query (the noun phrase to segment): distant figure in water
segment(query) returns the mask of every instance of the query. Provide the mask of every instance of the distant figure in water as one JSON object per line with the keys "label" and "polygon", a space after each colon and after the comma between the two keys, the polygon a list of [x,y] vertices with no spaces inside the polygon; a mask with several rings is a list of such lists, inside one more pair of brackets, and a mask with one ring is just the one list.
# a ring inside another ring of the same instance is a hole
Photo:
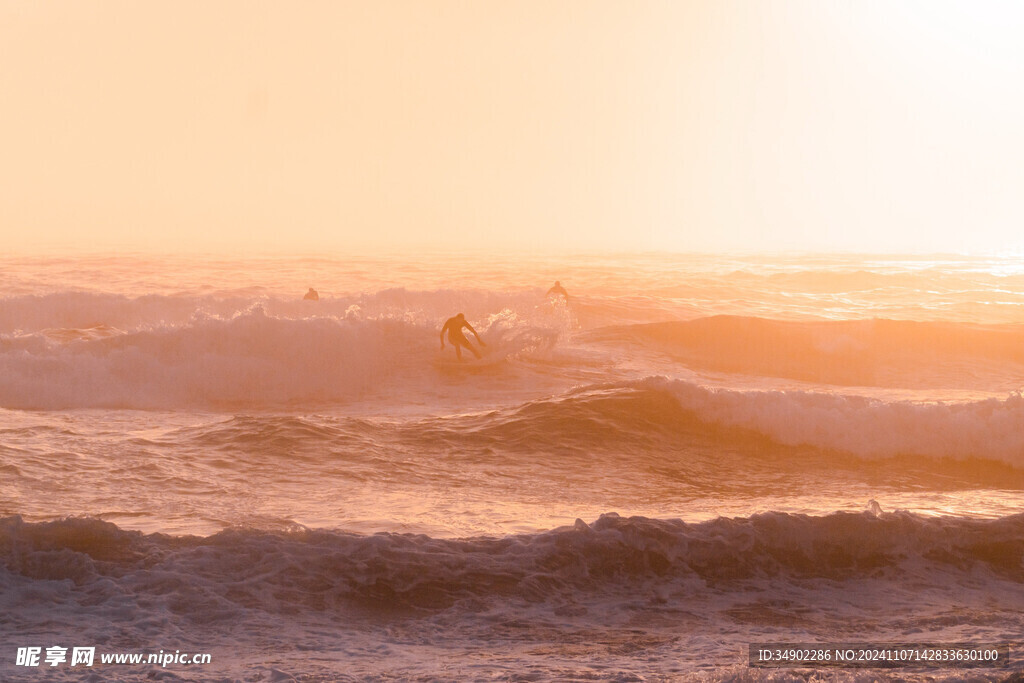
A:
{"label": "distant figure in water", "polygon": [[564,297],[567,302],[568,300],[568,294],[566,290],[561,286],[560,281],[556,281],[553,287],[548,290],[546,295],[547,297],[560,296]]}
{"label": "distant figure in water", "polygon": [[444,335],[447,330],[449,341],[455,349],[456,357],[462,361],[461,347],[465,347],[475,355],[478,360],[482,356],[470,343],[463,334],[462,329],[464,327],[470,330],[474,335],[481,346],[486,346],[474,328],[466,321],[463,313],[459,313],[445,322],[440,333],[441,349],[444,350]]}
{"label": "distant figure in water", "polygon": [[305,300],[318,301],[319,297],[318,293],[314,288],[310,287],[308,291],[303,298]]}

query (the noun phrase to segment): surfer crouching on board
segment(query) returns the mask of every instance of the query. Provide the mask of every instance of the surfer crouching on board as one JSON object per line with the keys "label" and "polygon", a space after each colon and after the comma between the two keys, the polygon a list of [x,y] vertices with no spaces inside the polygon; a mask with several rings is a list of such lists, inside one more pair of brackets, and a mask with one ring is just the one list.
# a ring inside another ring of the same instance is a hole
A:
{"label": "surfer crouching on board", "polygon": [[444,348],[444,337],[446,330],[448,333],[448,340],[455,349],[456,356],[460,361],[462,358],[460,347],[464,346],[469,350],[479,359],[481,355],[470,343],[463,334],[462,330],[463,326],[471,331],[481,346],[486,346],[474,328],[466,321],[463,313],[460,313],[455,316],[447,320],[441,330],[440,337],[442,351]]}
{"label": "surfer crouching on board", "polygon": [[567,292],[564,287],[561,286],[560,281],[556,281],[554,285],[547,291],[546,296],[549,297],[555,297],[562,296],[567,303],[569,297]]}

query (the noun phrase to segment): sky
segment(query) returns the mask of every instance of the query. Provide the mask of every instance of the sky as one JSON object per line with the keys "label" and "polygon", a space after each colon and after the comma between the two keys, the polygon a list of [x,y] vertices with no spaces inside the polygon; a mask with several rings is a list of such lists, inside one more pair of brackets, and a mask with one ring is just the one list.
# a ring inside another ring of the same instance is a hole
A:
{"label": "sky", "polygon": [[1024,5],[1008,1],[667,0],[287,2],[178,0],[46,2],[0,0],[0,250],[120,249],[338,252],[348,249],[458,249],[721,251],[843,251],[992,252],[1024,248],[1024,125]]}

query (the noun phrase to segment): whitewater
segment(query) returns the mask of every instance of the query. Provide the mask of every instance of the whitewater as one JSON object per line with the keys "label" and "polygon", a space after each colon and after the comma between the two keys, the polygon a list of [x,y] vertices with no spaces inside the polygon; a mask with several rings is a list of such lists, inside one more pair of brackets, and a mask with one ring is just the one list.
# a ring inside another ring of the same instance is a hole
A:
{"label": "whitewater", "polygon": [[[466,253],[383,256],[68,255],[0,257],[0,617],[1,680],[551,680],[876,680],[897,674],[876,670],[757,669],[746,665],[751,642],[929,642],[1024,643],[1024,264],[1010,257],[920,256],[578,254],[570,256]],[[206,666],[26,667],[14,663],[17,647],[95,645],[98,651],[209,651]],[[442,322],[461,311],[486,342],[484,358],[460,363],[438,343]],[[899,669],[902,680],[1005,680],[1021,673],[1020,661],[1002,667]],[[556,279],[570,292],[568,300],[544,296]],[[320,301],[301,299],[314,286]]]}

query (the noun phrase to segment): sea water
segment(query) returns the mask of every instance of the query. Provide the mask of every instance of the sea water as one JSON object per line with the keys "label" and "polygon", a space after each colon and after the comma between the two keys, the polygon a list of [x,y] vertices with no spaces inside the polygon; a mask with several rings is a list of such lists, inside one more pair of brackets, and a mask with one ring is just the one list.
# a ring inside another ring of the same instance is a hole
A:
{"label": "sea water", "polygon": [[[391,256],[256,257],[119,255],[0,258],[0,605],[0,679],[7,680],[332,680],[360,679],[787,680],[790,676],[870,680],[890,675],[876,670],[749,669],[746,649],[752,642],[1023,642],[1024,593],[1024,264],[1000,257],[593,254],[557,256],[468,253]],[[83,645],[105,652],[210,652],[208,665],[17,666],[17,648]],[[443,321],[461,311],[486,343],[483,359],[459,363],[438,336]],[[995,669],[900,668],[903,679],[1000,680],[1020,668]],[[556,279],[570,292],[568,300],[544,296]],[[319,290],[320,301],[301,300],[309,286]]]}

